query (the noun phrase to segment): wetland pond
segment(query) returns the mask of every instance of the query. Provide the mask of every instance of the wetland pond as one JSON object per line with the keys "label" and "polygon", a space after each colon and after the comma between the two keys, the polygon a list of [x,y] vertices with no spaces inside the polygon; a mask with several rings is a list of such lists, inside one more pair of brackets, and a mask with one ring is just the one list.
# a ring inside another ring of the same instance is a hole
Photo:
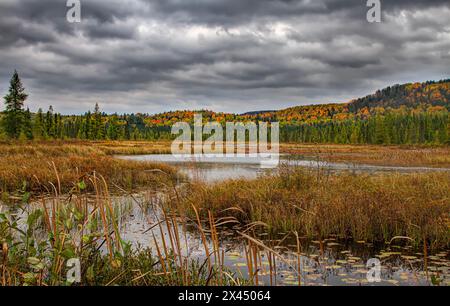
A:
{"label": "wetland pond", "polygon": [[[421,252],[404,243],[385,245],[373,245],[364,241],[350,242],[341,241],[336,237],[330,237],[322,241],[313,241],[300,237],[301,245],[300,257],[298,257],[296,238],[286,233],[279,233],[274,236],[262,233],[257,238],[267,245],[271,245],[284,259],[276,261],[276,276],[269,272],[269,257],[264,251],[259,258],[261,270],[258,272],[259,284],[270,285],[298,285],[297,266],[300,258],[301,285],[450,285],[450,275],[448,270],[450,265],[450,250],[440,250],[426,256]],[[171,155],[143,155],[141,156],[123,156],[119,158],[166,163],[176,166],[181,172],[191,179],[196,179],[211,183],[237,178],[254,179],[266,171],[277,171],[263,166],[260,161],[246,158],[229,160],[217,158],[199,159],[175,157]],[[298,166],[331,171],[349,171],[370,173],[381,172],[413,172],[450,171],[450,169],[440,169],[421,167],[399,167],[379,166],[338,163],[330,163],[288,155],[280,155],[280,163],[289,166]],[[226,228],[218,232],[221,249],[224,253],[225,265],[239,276],[248,277],[244,240],[235,234],[240,228]],[[127,214],[130,219],[125,218],[122,225],[124,239],[146,246],[153,246],[150,237],[146,232],[156,221],[157,216],[153,208],[144,212],[131,203],[131,212]],[[201,237],[195,234],[195,230],[190,231],[180,227],[180,233],[187,232],[188,237],[184,246],[185,254],[201,260],[205,258]],[[378,258],[381,262],[381,283],[369,284],[367,274],[369,270],[367,263],[370,258]],[[155,235],[161,235],[159,230],[154,230]]]}
{"label": "wetland pond", "polygon": [[[374,245],[365,241],[343,241],[336,237],[329,237],[321,241],[313,241],[301,236],[297,245],[297,237],[289,233],[270,234],[257,231],[255,238],[276,252],[276,257],[262,247],[255,256],[258,268],[256,277],[258,285],[299,285],[299,276],[301,285],[328,285],[337,286],[360,285],[419,285],[423,286],[436,285],[450,286],[450,251],[446,249],[426,253],[413,247],[403,240],[384,245]],[[181,238],[181,255],[187,259],[197,260],[200,264],[206,260],[204,242],[194,222],[180,222],[175,226],[166,224],[160,207],[165,195],[157,192],[146,191],[126,196],[115,196],[111,200],[118,216],[121,239],[128,242],[135,248],[150,248],[155,251],[155,239],[159,245],[170,239],[176,229]],[[230,161],[224,160],[210,160],[206,161],[189,159],[181,160],[169,155],[147,155],[143,156],[121,156],[117,158],[166,163],[177,167],[184,178],[197,179],[210,183],[239,178],[253,179],[267,171],[276,171],[276,169],[264,169],[257,160],[250,162],[246,159]],[[235,225],[217,227],[217,234],[222,264],[237,277],[249,278],[247,239],[237,233],[243,229]],[[292,165],[336,171],[374,172],[383,171],[406,172],[429,171],[450,171],[449,169],[383,167],[364,165],[329,163],[290,156],[281,156],[281,164]],[[368,261],[375,258],[381,262],[381,282],[370,283],[367,276],[370,269],[367,265]],[[24,210],[15,209],[15,217],[25,225],[26,216],[34,209],[32,204]],[[213,241],[207,236],[207,247],[213,249]],[[5,209],[13,209],[0,206],[0,212]]]}

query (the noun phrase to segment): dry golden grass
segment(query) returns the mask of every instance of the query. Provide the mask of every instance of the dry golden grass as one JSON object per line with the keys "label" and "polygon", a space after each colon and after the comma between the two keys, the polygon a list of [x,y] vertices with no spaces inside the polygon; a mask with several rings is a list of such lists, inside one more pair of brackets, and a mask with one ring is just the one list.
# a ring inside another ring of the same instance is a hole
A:
{"label": "dry golden grass", "polygon": [[83,148],[92,150],[94,152],[100,152],[107,155],[126,155],[149,154],[161,154],[170,153],[171,145],[171,141],[99,141],[68,140],[55,140],[51,141],[26,141],[22,142],[16,141],[0,142],[0,155],[7,153],[22,152],[25,150],[31,150],[35,147],[39,149],[46,147],[51,152],[59,152],[63,154],[77,148]]}
{"label": "dry golden grass", "polygon": [[292,144],[281,144],[281,152],[286,153],[302,155],[313,158],[319,157],[320,159],[331,162],[342,162],[386,166],[434,167],[450,168],[450,146],[437,147],[417,146],[386,146],[364,145],[320,145]]}
{"label": "dry golden grass", "polygon": [[376,176],[344,174],[327,174],[293,168],[284,168],[279,174],[249,181],[237,180],[220,183],[210,186],[198,183],[192,185],[182,207],[186,207],[188,212],[191,205],[195,205],[204,212],[210,210],[218,217],[222,217],[231,215],[246,223],[261,221],[274,231],[297,231],[302,235],[317,239],[335,235],[348,239],[379,241],[388,242],[396,236],[406,236],[412,238],[419,245],[425,238],[433,247],[449,247],[450,181],[450,173],[404,174],[385,174]]}
{"label": "dry golden grass", "polygon": [[[328,145],[318,144],[281,144],[280,149],[280,153],[288,153],[302,155],[309,158],[319,158],[325,161],[334,162],[342,162],[386,166],[434,167],[450,168],[450,146],[433,147],[427,146],[394,146],[360,145],[342,145],[332,144]],[[85,145],[89,145],[101,150],[107,154],[123,154],[127,155],[146,154],[170,154],[171,141],[165,141],[150,142],[140,141],[118,141],[112,142],[104,141],[102,142],[85,143]]]}
{"label": "dry golden grass", "polygon": [[171,141],[113,141],[104,141],[102,142],[95,142],[90,144],[101,150],[105,153],[109,155],[133,155],[156,154],[171,154]]}
{"label": "dry golden grass", "polygon": [[[9,143],[0,145],[0,192],[13,192],[22,188],[25,181],[28,189],[35,192],[47,192],[47,189],[51,190],[51,183],[56,186],[61,185],[62,192],[70,191],[87,174],[97,173],[105,176],[112,185],[117,185],[128,190],[142,186],[153,187],[174,179],[177,172],[171,167],[161,164],[123,160],[117,159],[107,154],[104,149],[90,143],[76,142],[66,142],[40,143],[35,142],[31,143]],[[58,183],[56,172],[60,178]]]}
{"label": "dry golden grass", "polygon": [[[394,146],[358,145],[315,144],[280,144],[280,152],[301,155],[311,158],[319,158],[325,161],[336,162],[362,163],[373,165],[398,166],[435,167],[441,167],[450,168],[450,146],[433,147],[427,146]],[[72,140],[70,141],[38,141],[21,143],[17,142],[0,142],[0,156],[7,153],[23,152],[25,150],[35,150],[34,147],[38,148],[47,147],[50,152],[60,152],[63,154],[80,147],[108,155],[129,155],[152,154],[171,154],[171,141],[92,141]]]}

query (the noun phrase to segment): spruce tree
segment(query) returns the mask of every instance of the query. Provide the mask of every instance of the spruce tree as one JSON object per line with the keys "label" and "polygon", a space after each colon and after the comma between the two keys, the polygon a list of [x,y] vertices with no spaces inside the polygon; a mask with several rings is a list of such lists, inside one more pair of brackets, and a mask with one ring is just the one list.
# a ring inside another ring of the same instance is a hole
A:
{"label": "spruce tree", "polygon": [[113,140],[117,140],[119,136],[119,129],[117,117],[118,116],[114,115],[113,114],[108,123],[107,134],[108,139]]}
{"label": "spruce tree", "polygon": [[53,138],[54,136],[54,131],[53,112],[53,108],[50,104],[49,110],[47,112],[45,122],[45,128],[47,136]]}
{"label": "spruce tree", "polygon": [[85,116],[85,139],[93,139],[92,134],[92,126],[91,111],[88,111]]}
{"label": "spruce tree", "polygon": [[447,144],[449,144],[450,146],[450,114],[448,114],[447,119]]}
{"label": "spruce tree", "polygon": [[28,96],[25,92],[25,90],[16,70],[12,77],[10,82],[9,93],[4,97],[6,109],[5,111],[4,122],[5,131],[9,137],[17,139],[20,135],[22,129],[23,117],[23,109],[24,103]]}
{"label": "spruce tree", "polygon": [[41,108],[40,107],[34,119],[33,130],[34,137],[38,139],[44,139],[46,134],[45,129],[45,124],[43,112]]}
{"label": "spruce tree", "polygon": [[33,139],[33,135],[32,118],[31,113],[28,108],[27,109],[23,114],[23,118],[21,132],[21,138],[28,140],[32,140]]}
{"label": "spruce tree", "polygon": [[104,127],[102,121],[102,116],[98,103],[96,103],[93,116],[92,129],[92,138],[97,140],[102,139],[104,139]]}
{"label": "spruce tree", "polygon": [[386,130],[384,122],[384,118],[381,116],[377,115],[375,119],[375,143],[378,144],[384,144],[386,140],[385,138],[386,136]]}

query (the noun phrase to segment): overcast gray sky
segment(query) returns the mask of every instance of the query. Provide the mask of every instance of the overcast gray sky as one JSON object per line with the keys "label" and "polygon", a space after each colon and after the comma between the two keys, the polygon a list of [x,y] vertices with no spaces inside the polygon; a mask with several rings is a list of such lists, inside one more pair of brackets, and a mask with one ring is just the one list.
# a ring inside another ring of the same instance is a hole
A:
{"label": "overcast gray sky", "polygon": [[382,22],[371,24],[366,21],[366,0],[82,0],[82,22],[70,24],[66,19],[66,0],[0,0],[0,92],[2,96],[6,93],[12,72],[17,68],[30,95],[27,105],[33,110],[53,105],[56,111],[64,113],[80,113],[92,108],[97,101],[105,112],[144,112],[153,113],[171,110],[207,108],[213,110],[239,113],[254,110],[278,109],[296,105],[342,102],[371,93],[375,90],[396,83],[441,79],[450,77],[450,0],[382,0]]}

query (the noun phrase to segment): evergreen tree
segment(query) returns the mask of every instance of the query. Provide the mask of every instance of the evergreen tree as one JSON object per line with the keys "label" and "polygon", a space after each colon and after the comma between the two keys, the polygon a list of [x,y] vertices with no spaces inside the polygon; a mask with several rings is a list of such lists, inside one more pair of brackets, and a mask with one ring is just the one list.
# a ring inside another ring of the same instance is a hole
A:
{"label": "evergreen tree", "polygon": [[104,139],[105,134],[104,131],[104,127],[102,121],[102,114],[100,113],[100,109],[98,103],[96,103],[93,116],[92,129],[92,138],[95,139]]}
{"label": "evergreen tree", "polygon": [[447,119],[447,144],[450,144],[450,114],[448,114]]}
{"label": "evergreen tree", "polygon": [[32,120],[31,113],[28,108],[27,109],[23,114],[23,118],[21,130],[21,139],[32,140],[33,138],[33,133]]}
{"label": "evergreen tree", "polygon": [[5,130],[8,136],[12,138],[18,138],[20,134],[23,120],[23,109],[24,103],[28,96],[26,93],[18,74],[16,70],[12,77],[10,82],[9,93],[4,97],[6,109],[4,119],[4,124]]}
{"label": "evergreen tree", "polygon": [[360,141],[360,130],[359,126],[355,124],[352,129],[352,132],[350,138],[350,143],[354,144],[358,144]]}
{"label": "evergreen tree", "polygon": [[385,143],[386,131],[383,117],[377,115],[375,119],[375,143],[377,144],[381,144]]}
{"label": "evergreen tree", "polygon": [[46,133],[45,132],[45,125],[43,112],[41,108],[40,107],[34,119],[33,130],[33,134],[36,139],[41,139],[45,138]]}
{"label": "evergreen tree", "polygon": [[108,124],[107,133],[107,138],[110,140],[117,140],[118,136],[117,130],[117,126],[116,122],[113,117],[109,122]]}
{"label": "evergreen tree", "polygon": [[63,139],[63,123],[62,119],[61,114],[60,115],[59,113],[55,115],[56,129],[55,127],[56,133],[56,137],[60,139]]}
{"label": "evergreen tree", "polygon": [[85,136],[84,134],[85,139],[93,139],[92,134],[92,118],[91,113],[92,112],[88,111],[85,116],[85,120],[84,124],[85,126],[84,131],[85,129]]}
{"label": "evergreen tree", "polygon": [[53,112],[53,107],[50,105],[49,109],[46,114],[45,127],[45,129],[47,136],[52,138],[56,135],[54,135],[54,131]]}

